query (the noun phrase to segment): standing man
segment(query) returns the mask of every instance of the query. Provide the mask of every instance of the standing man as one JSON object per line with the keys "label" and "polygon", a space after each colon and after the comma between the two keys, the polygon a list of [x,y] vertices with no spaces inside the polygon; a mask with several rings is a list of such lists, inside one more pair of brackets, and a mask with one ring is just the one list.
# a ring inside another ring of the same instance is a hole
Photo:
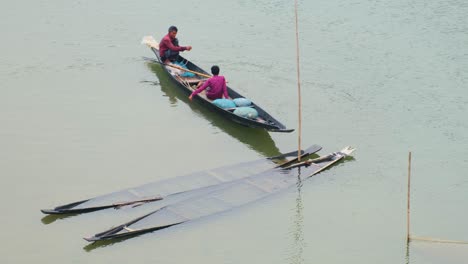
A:
{"label": "standing man", "polygon": [[177,59],[180,51],[184,51],[187,50],[189,51],[193,48],[190,46],[179,46],[178,41],[176,37],[178,30],[176,26],[171,26],[168,30],[168,34],[163,37],[159,45],[159,54],[161,59],[163,63],[168,63]]}

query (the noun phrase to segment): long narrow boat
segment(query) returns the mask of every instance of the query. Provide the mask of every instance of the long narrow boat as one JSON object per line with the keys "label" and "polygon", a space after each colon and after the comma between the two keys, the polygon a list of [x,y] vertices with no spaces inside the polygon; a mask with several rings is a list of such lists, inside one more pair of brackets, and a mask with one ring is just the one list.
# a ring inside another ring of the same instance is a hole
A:
{"label": "long narrow boat", "polygon": [[[186,175],[153,182],[139,186],[75,202],[59,206],[52,209],[46,209],[40,210],[45,214],[75,214],[91,212],[111,208],[120,208],[126,206],[135,206],[147,203],[158,202],[158,206],[164,206],[177,201],[193,196],[194,192],[187,192],[190,190],[199,189],[236,180],[242,178],[251,176],[266,170],[271,170],[275,167],[284,167],[292,164],[297,161],[297,150],[277,156],[233,165],[229,165],[213,169],[193,173]],[[321,146],[313,145],[300,153],[302,158],[321,150]],[[294,156],[296,157],[285,161],[286,157]],[[282,162],[279,164],[274,162]]]}
{"label": "long narrow boat", "polygon": [[[155,54],[157,59],[154,61],[161,64],[170,77],[172,81],[188,95],[189,95],[194,91],[196,86],[200,81],[205,80],[210,77],[210,74],[190,61],[179,55],[178,61],[173,64],[163,64],[159,55],[159,43],[155,41],[153,37],[147,36],[143,38],[142,43],[148,45]],[[247,107],[254,108],[259,115],[251,117],[238,115],[238,107],[226,108],[227,109],[216,106],[203,92],[193,98],[214,111],[231,120],[242,125],[255,128],[265,129],[272,132],[291,132],[295,129],[288,129],[279,121],[272,116],[251,100],[252,104]],[[233,99],[246,98],[228,86],[227,88],[229,96]],[[195,74],[193,76],[184,76],[186,72]]]}
{"label": "long narrow boat", "polygon": [[299,179],[303,180],[322,171],[352,153],[355,148],[347,147],[340,151],[332,153],[328,155],[289,166],[290,167],[265,172],[245,178],[240,179],[209,187],[202,191],[196,190],[197,194],[189,198],[163,207],[128,222],[99,233],[84,239],[90,242],[129,237],[166,228],[236,208],[266,197],[271,194],[295,185]]}

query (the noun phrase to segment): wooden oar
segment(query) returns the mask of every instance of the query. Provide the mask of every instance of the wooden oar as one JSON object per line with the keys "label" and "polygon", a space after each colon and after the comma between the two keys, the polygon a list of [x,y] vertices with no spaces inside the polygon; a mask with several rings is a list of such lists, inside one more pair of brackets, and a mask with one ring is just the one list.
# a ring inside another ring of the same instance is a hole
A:
{"label": "wooden oar", "polygon": [[168,64],[160,62],[157,60],[151,60],[154,62],[158,63],[162,65],[167,66],[181,70],[186,72],[190,72],[198,75],[204,77],[209,78],[213,77],[212,76],[202,73],[195,71],[194,71],[181,67],[172,64]]}
{"label": "wooden oar", "polygon": [[151,36],[147,36],[143,37],[143,38],[141,42],[142,44],[146,44],[148,46],[157,49],[155,50],[159,50],[159,43]]}
{"label": "wooden oar", "polygon": [[[146,45],[149,47],[159,50],[159,43],[151,36],[144,36],[141,43]],[[175,65],[163,63],[156,60],[151,60],[153,61],[162,64],[162,65],[171,67],[184,71],[189,72],[208,78],[213,77],[210,75],[194,71],[184,68]]]}

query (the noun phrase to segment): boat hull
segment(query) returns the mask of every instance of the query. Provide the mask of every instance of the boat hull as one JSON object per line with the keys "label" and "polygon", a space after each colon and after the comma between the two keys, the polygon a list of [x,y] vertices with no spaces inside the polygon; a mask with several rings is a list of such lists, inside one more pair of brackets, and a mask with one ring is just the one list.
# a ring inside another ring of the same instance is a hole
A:
{"label": "boat hull", "polygon": [[[189,174],[153,182],[84,200],[74,202],[56,207],[52,209],[42,209],[43,214],[76,214],[87,213],[111,208],[118,209],[124,207],[132,207],[150,203],[155,203],[155,207],[161,207],[190,197],[196,194],[190,190],[200,189],[250,176],[280,166],[285,167],[297,161],[297,150],[273,157],[210,169]],[[317,152],[322,148],[318,145],[313,145],[301,152],[301,158]],[[294,156],[296,157],[284,162],[285,157]],[[273,161],[279,160],[283,163],[279,165]]]}
{"label": "boat hull", "polygon": [[302,181],[326,169],[352,153],[355,149],[347,147],[340,151],[332,153],[313,160],[304,161],[298,164],[294,164],[287,168],[279,168],[276,170],[264,172],[245,178],[210,187],[185,200],[161,208],[123,224],[103,232],[98,233],[84,239],[90,242],[113,239],[118,238],[129,237],[166,228],[201,218],[228,211],[245,205],[267,197],[272,194],[298,184]]}
{"label": "boat hull", "polygon": [[[242,117],[235,114],[230,110],[223,109],[215,105],[209,100],[200,96],[197,96],[193,99],[195,100],[211,110],[234,122],[244,126],[261,129],[265,129],[271,132],[280,132],[289,133],[294,131],[294,129],[288,129],[283,124],[268,113],[258,105],[252,102],[252,107],[256,109],[260,118],[258,120]],[[159,55],[159,51],[155,48],[151,47],[151,49],[154,53],[157,59],[158,63],[162,64],[165,71],[170,77],[173,83],[179,88],[188,96],[193,92],[193,87],[187,86],[179,76],[172,74],[169,66],[164,66]],[[183,62],[189,70],[207,75],[209,75],[207,72],[190,61],[179,55],[179,62]],[[228,93],[231,98],[246,98],[231,88],[231,87],[227,86]]]}

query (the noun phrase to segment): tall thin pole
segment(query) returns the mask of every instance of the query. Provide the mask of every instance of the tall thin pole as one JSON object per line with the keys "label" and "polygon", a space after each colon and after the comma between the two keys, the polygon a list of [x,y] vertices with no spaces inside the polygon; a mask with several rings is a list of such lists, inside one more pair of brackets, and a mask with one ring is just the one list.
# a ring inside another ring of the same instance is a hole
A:
{"label": "tall thin pole", "polygon": [[298,22],[298,2],[299,1],[295,0],[295,15],[296,37],[296,54],[297,54],[296,58],[297,74],[298,96],[298,159],[300,162],[301,158],[300,156],[301,144],[302,124],[301,119],[302,121],[301,104],[301,96],[300,77],[300,73],[299,52],[299,43]]}
{"label": "tall thin pole", "polygon": [[409,263],[409,242],[411,241],[415,241],[415,240],[432,242],[443,243],[465,244],[468,244],[468,241],[446,240],[427,237],[419,237],[411,236],[410,233],[410,186],[411,180],[410,182],[411,176],[411,152],[409,152],[408,159],[408,189],[407,194],[408,192],[407,199],[407,251],[407,263]]}
{"label": "tall thin pole", "polygon": [[408,159],[408,179],[407,202],[407,243],[409,243],[410,239],[410,186],[411,168],[411,152],[409,152]]}

